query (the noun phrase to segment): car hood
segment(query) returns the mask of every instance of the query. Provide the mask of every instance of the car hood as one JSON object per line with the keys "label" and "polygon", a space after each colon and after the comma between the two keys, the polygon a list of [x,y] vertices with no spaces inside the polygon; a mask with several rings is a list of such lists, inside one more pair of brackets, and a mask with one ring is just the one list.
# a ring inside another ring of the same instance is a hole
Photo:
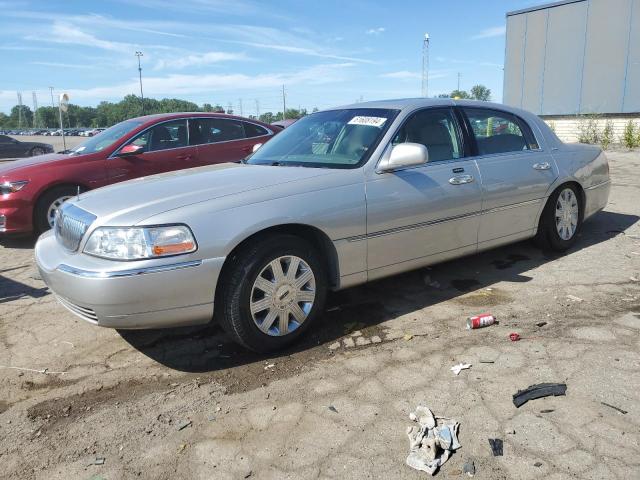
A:
{"label": "car hood", "polygon": [[296,193],[303,187],[291,184],[304,184],[307,179],[335,174],[340,170],[296,167],[277,167],[226,163],[166,173],[132,180],[96,190],[81,195],[79,200],[72,200],[76,205],[98,217],[97,225],[123,226],[136,224],[151,216],[188,205],[229,196],[238,196],[240,201],[248,201],[249,192],[254,196],[259,192],[263,198],[273,198],[278,196]]}
{"label": "car hood", "polygon": [[24,168],[46,163],[52,163],[57,161],[69,159],[71,157],[67,154],[62,154],[52,153],[43,155],[5,162],[0,163],[0,176],[6,175],[6,174],[18,169]]}

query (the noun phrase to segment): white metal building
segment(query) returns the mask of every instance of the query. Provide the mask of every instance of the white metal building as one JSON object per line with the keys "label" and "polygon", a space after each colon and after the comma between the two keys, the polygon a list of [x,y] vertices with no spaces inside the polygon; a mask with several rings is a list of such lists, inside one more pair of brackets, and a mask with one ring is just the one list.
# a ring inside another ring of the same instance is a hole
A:
{"label": "white metal building", "polygon": [[555,118],[560,125],[563,119],[580,114],[599,114],[615,120],[617,130],[631,118],[640,118],[640,0],[565,0],[507,13],[503,103],[523,108],[545,117]]}

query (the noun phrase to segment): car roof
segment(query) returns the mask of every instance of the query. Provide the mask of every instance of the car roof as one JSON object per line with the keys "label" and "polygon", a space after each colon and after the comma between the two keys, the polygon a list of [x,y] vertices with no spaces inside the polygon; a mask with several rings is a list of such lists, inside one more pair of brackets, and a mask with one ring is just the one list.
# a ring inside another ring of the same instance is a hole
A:
{"label": "car roof", "polygon": [[267,127],[269,126],[261,121],[249,118],[226,114],[210,112],[177,112],[173,113],[166,113],[147,115],[130,119],[133,120],[143,121],[145,125],[147,124],[154,123],[160,120],[167,120],[184,118],[189,117],[202,117],[223,118],[255,123]]}
{"label": "car roof", "polygon": [[522,112],[522,110],[501,104],[491,102],[472,100],[459,100],[448,98],[407,98],[405,99],[396,99],[362,102],[327,109],[327,110],[373,108],[403,110],[412,110],[423,107],[440,106],[456,106],[473,107],[492,108],[517,114]]}

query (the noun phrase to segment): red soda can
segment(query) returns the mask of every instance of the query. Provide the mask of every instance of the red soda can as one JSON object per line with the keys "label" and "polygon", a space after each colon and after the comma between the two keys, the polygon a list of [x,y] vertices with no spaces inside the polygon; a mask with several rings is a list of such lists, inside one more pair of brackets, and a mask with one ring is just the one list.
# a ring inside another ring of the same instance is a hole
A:
{"label": "red soda can", "polygon": [[492,325],[496,322],[496,318],[490,314],[483,314],[479,315],[473,316],[467,319],[467,329],[476,329],[481,328]]}

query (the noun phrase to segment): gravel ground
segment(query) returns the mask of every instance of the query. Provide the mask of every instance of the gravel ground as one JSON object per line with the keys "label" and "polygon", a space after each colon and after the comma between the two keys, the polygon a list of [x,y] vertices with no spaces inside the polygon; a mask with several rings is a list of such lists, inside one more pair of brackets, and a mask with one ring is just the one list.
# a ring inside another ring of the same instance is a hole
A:
{"label": "gravel ground", "polygon": [[[640,478],[640,153],[610,153],[613,188],[607,209],[585,224],[577,246],[564,255],[540,251],[525,242],[395,277],[332,295],[327,312],[301,345],[280,355],[265,357],[247,353],[230,343],[216,326],[158,331],[119,332],[90,326],[60,307],[38,277],[33,264],[32,240],[0,239],[0,479],[120,479],[351,478],[416,479],[428,476],[406,467],[408,414],[420,403],[461,423],[459,438],[462,446],[437,475],[441,478],[462,478],[463,462],[473,458],[479,479]],[[537,399],[515,409],[511,396],[517,391],[539,382],[567,382],[567,396]],[[474,331],[465,330],[466,316],[487,311],[496,314],[501,324]],[[504,439],[504,456],[492,457],[488,438]],[[449,367],[462,361],[473,365],[454,377]],[[521,341],[510,342],[510,332],[520,333]]]}

